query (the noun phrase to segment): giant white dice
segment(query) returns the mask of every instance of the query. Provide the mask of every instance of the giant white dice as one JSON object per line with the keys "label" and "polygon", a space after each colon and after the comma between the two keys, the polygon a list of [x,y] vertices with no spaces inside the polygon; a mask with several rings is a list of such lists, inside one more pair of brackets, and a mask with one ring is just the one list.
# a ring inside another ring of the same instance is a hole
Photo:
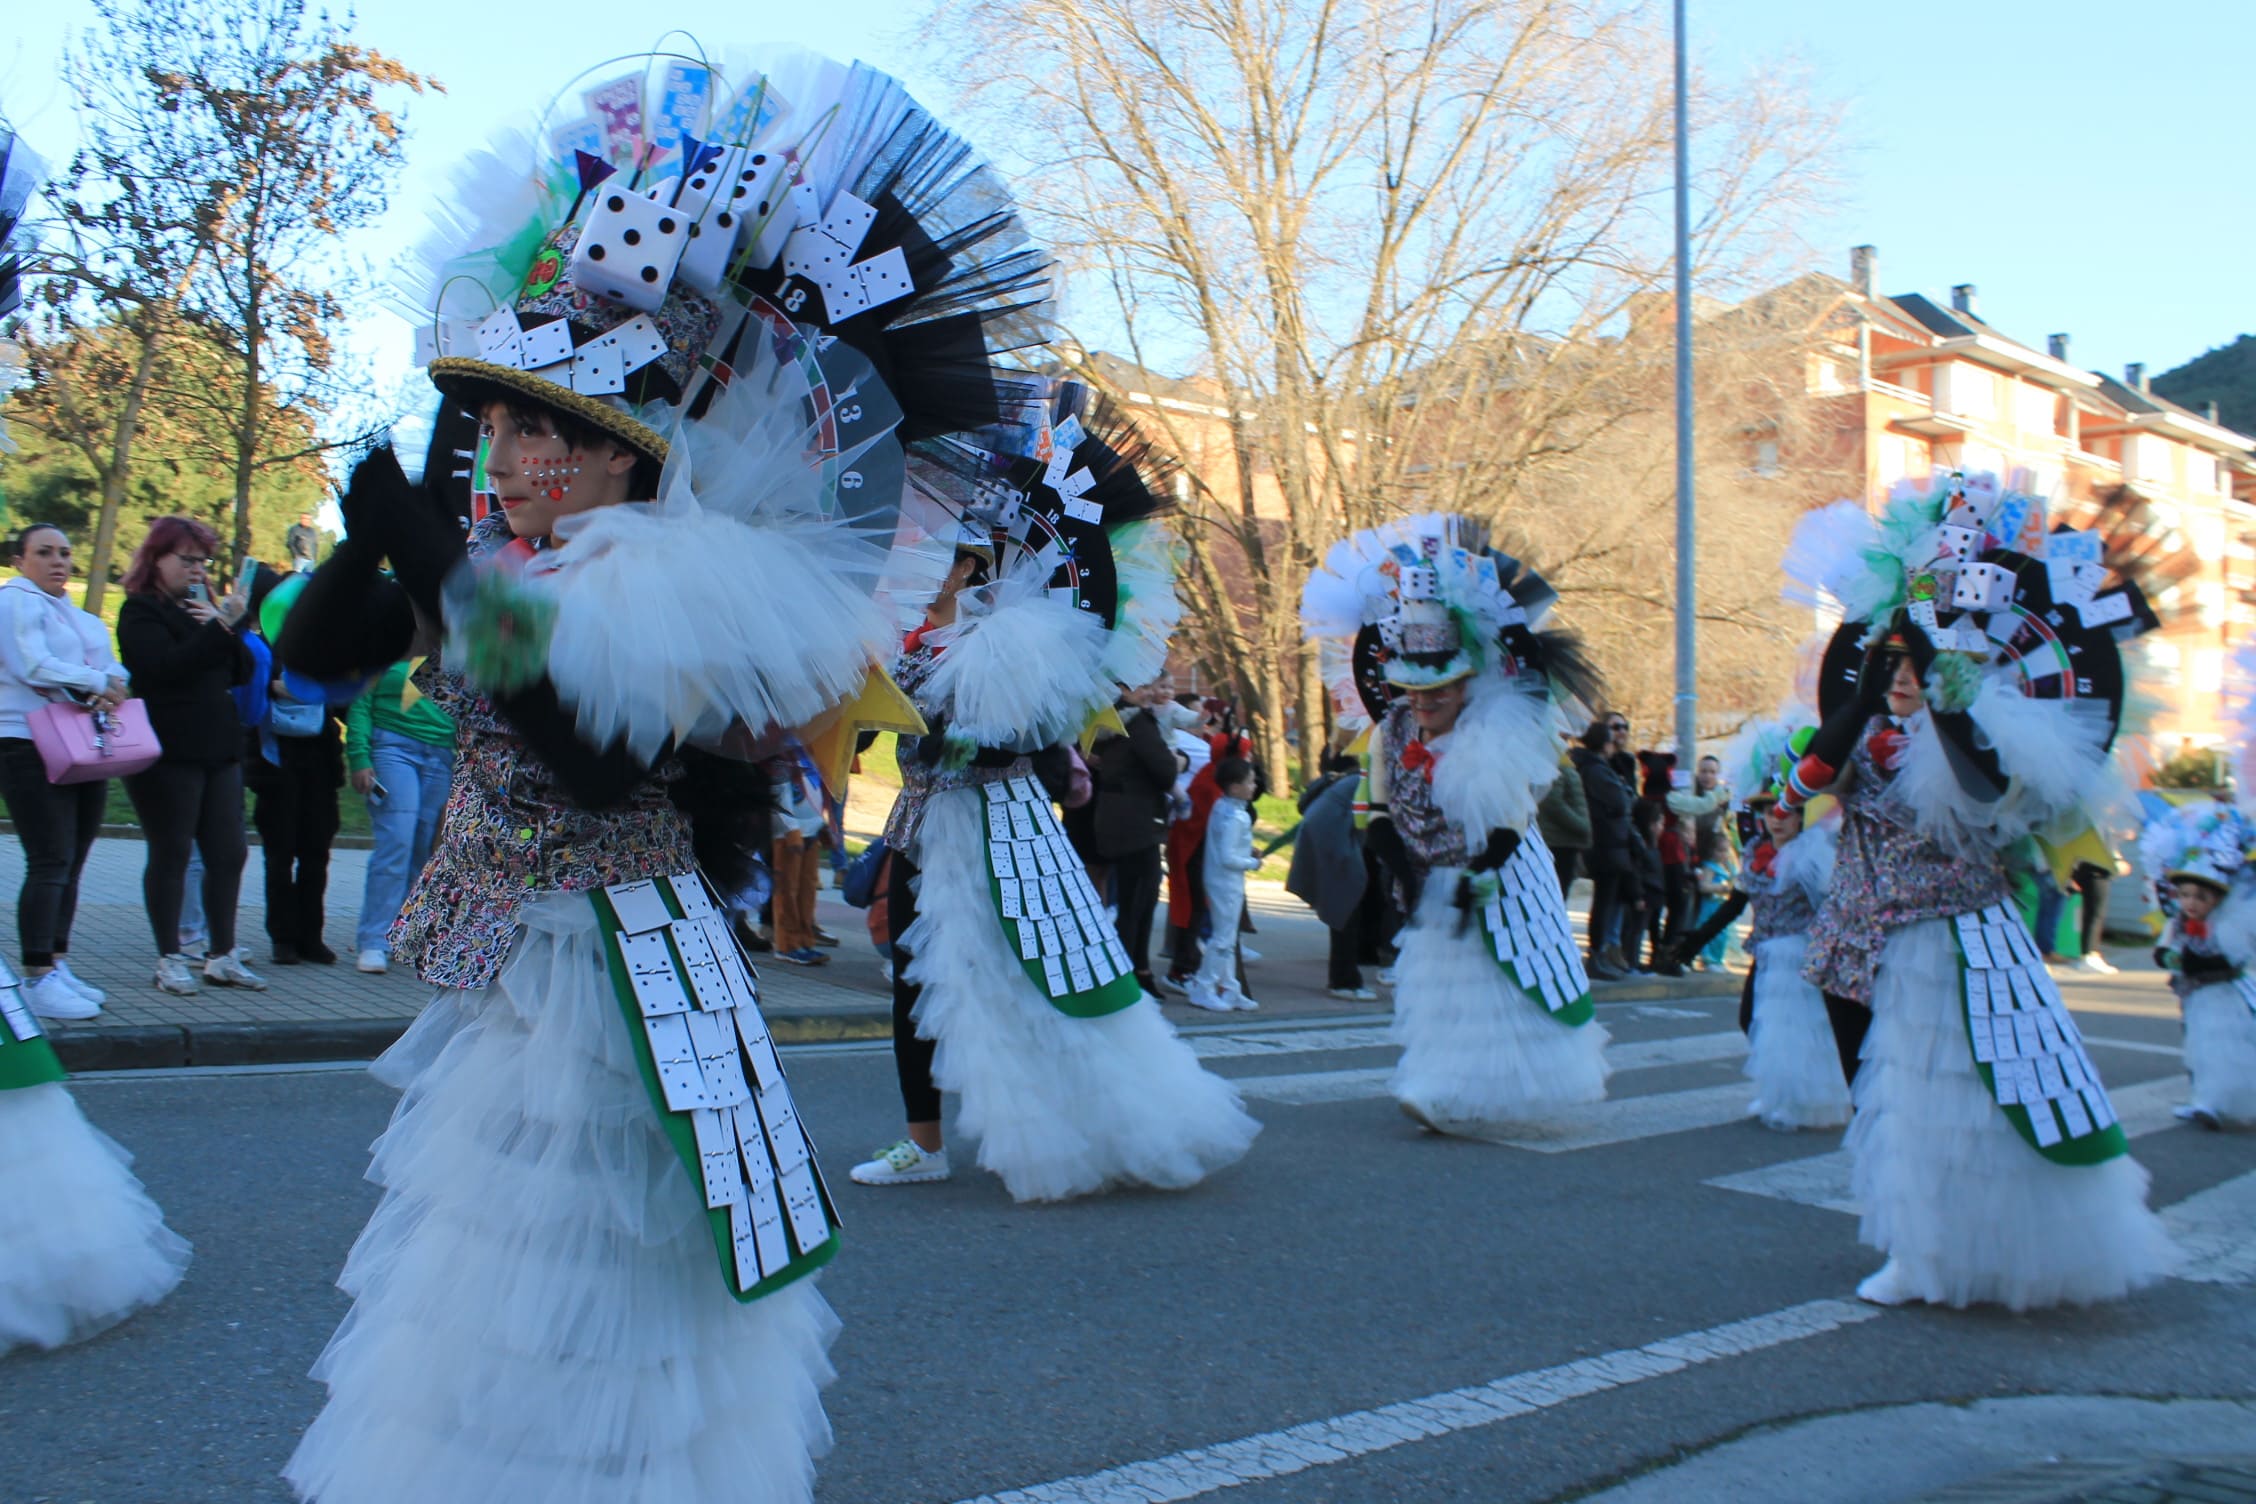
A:
{"label": "giant white dice", "polygon": [[1958,570],[1953,589],[1951,605],[1956,609],[1980,612],[1993,612],[2003,610],[2012,603],[2015,577],[2011,571],[1995,564],[1974,562]]}
{"label": "giant white dice", "polygon": [[607,184],[599,192],[572,254],[569,270],[573,282],[583,289],[603,295],[648,313],[659,310],[688,244],[689,217],[672,204]]}

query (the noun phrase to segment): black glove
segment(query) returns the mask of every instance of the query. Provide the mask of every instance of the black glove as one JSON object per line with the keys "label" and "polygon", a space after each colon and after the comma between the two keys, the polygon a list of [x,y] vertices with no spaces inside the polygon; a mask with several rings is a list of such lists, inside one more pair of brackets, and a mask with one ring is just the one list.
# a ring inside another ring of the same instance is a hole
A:
{"label": "black glove", "polygon": [[355,466],[339,505],[346,522],[348,538],[367,545],[391,560],[393,574],[419,608],[434,621],[443,620],[440,589],[446,576],[464,556],[463,538],[435,497],[407,480],[389,443],[376,446]]}
{"label": "black glove", "polygon": [[1499,828],[1491,832],[1483,849],[1467,863],[1468,870],[1475,872],[1498,870],[1509,861],[1522,843],[1521,832],[1508,828]]}
{"label": "black glove", "polygon": [[1889,686],[1893,676],[1893,659],[1898,651],[1887,645],[1898,623],[1908,626],[1908,621],[1899,613],[1888,621],[1877,625],[1865,651],[1856,682],[1854,704],[1862,713],[1863,720],[1886,711]]}

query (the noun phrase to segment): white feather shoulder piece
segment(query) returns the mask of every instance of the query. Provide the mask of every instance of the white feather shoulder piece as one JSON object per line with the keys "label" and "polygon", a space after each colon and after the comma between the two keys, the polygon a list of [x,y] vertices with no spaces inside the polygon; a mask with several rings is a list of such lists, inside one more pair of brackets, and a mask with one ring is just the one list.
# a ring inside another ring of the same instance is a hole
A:
{"label": "white feather shoulder piece", "polygon": [[1539,677],[1510,678],[1486,672],[1471,681],[1470,698],[1433,770],[1434,797],[1442,812],[1474,838],[1497,828],[1524,830],[1532,823],[1538,802],[1559,773],[1561,742],[1557,714]]}
{"label": "white feather shoulder piece", "polygon": [[1114,699],[1117,687],[1105,668],[1110,635],[1101,620],[1050,593],[1047,584],[1058,562],[1048,551],[1023,558],[1003,579],[960,595],[958,621],[927,636],[939,652],[937,665],[917,698],[926,715],[946,718],[950,734],[987,746],[1029,751],[1077,738],[1091,715]]}

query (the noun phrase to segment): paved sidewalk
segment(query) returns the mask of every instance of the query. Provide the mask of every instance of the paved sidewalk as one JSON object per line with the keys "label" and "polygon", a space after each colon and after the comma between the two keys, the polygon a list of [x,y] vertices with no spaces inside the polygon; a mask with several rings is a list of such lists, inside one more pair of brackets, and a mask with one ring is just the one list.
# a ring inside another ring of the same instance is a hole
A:
{"label": "paved sidewalk", "polygon": [[[210,987],[192,998],[161,994],[151,983],[154,952],[140,895],[145,846],[135,839],[105,837],[97,841],[82,884],[71,958],[75,971],[110,994],[102,1017],[87,1023],[50,1025],[64,1063],[77,1070],[361,1058],[384,1049],[428,1000],[429,989],[403,970],[372,976],[354,970],[352,947],[368,852],[340,847],[332,855],[326,942],[341,955],[336,965],[272,966],[264,929],[262,852],[254,845],[245,869],[237,935],[252,965],[270,984],[265,993]],[[792,1041],[882,1037],[890,1032],[890,992],[862,916],[826,889],[818,898],[818,921],[842,939],[827,966],[801,968],[759,957],[763,1006],[778,1037]],[[1384,1013],[1386,1004],[1335,1000],[1324,992],[1327,932],[1303,906],[1274,883],[1250,884],[1249,905],[1259,932],[1247,941],[1263,958],[1249,966],[1249,984],[1264,1017],[1294,1019]],[[1629,1001],[1737,994],[1740,976],[1726,973],[1599,985],[1600,1000]],[[19,843],[0,840],[0,894],[14,894],[24,869]],[[1171,999],[1165,1011],[1180,1024],[1213,1017]]]}

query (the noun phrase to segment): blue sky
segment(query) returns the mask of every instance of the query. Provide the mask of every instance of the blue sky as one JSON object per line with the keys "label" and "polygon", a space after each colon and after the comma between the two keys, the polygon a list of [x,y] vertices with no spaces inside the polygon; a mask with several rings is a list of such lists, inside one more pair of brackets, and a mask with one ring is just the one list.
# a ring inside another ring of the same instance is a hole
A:
{"label": "blue sky", "polygon": [[[2244,271],[2256,236],[2256,195],[2246,188],[2253,135],[2237,105],[2256,34],[2256,6],[2241,0],[2180,0],[2134,8],[2093,0],[1902,0],[1883,6],[1792,0],[1690,0],[1695,45],[1703,66],[1726,76],[1797,59],[1846,112],[1842,203],[1806,229],[1819,266],[1845,274],[1850,243],[1877,244],[1884,291],[1944,294],[1951,283],[1977,283],[1984,317],[2030,343],[2067,330],[2078,364],[2115,371],[2131,360],[2161,371],[2256,327],[2256,284]],[[410,171],[387,224],[358,238],[358,254],[380,264],[419,235],[425,198],[462,150],[618,43],[621,8],[588,0],[555,0],[534,9],[430,0],[367,0],[358,19],[361,39],[444,81],[451,92],[411,105]],[[744,5],[678,0],[661,14],[718,48],[734,40],[793,43],[866,59],[934,97],[908,34],[921,0],[864,0],[824,7],[760,7],[762,34],[744,38]],[[91,23],[89,0],[25,0],[0,43],[0,101],[32,143],[52,153],[67,148],[73,126],[56,67],[66,31]],[[404,328],[373,320],[355,343],[379,357],[388,381],[405,378]]]}

